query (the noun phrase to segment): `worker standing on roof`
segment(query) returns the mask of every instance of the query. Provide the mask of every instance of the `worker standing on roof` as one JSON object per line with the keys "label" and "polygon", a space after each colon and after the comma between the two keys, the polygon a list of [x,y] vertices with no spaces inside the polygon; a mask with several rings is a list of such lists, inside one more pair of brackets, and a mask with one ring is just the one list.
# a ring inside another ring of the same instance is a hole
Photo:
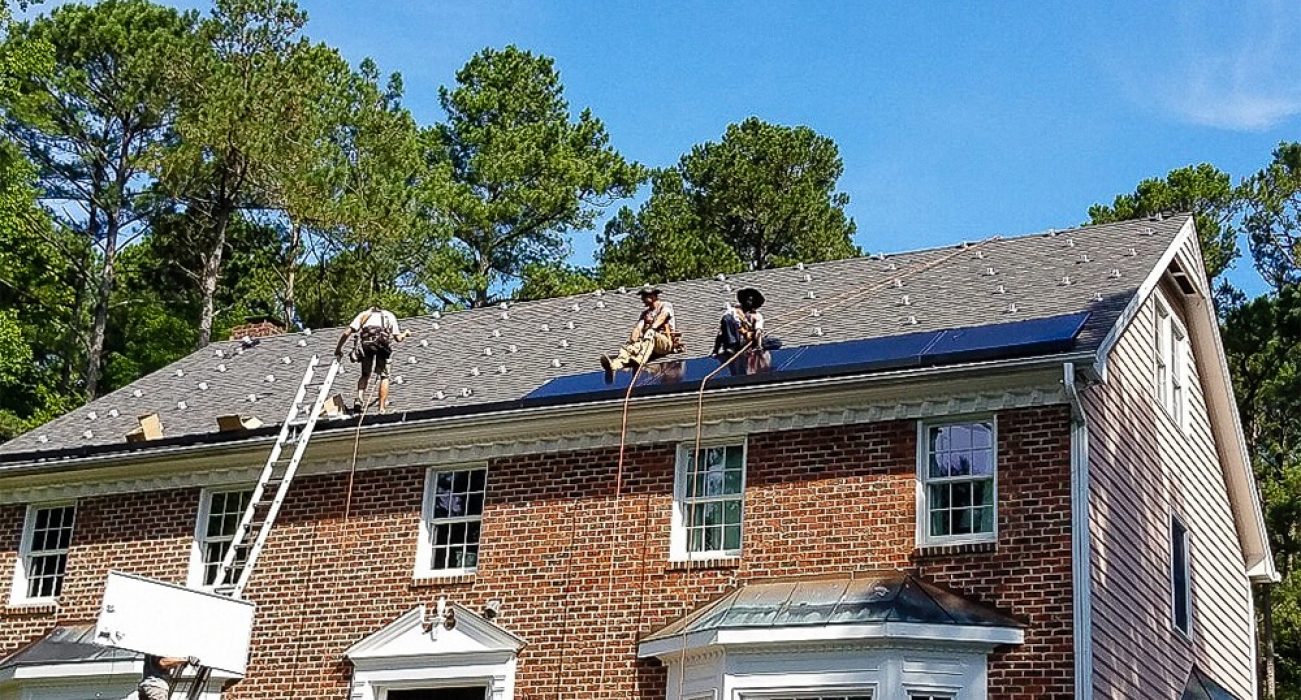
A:
{"label": "worker standing on roof", "polygon": [[353,410],[360,413],[365,392],[372,372],[379,372],[379,413],[386,411],[389,382],[388,361],[392,353],[392,343],[404,340],[410,333],[400,330],[396,315],[378,306],[372,306],[358,314],[340,336],[335,352],[336,358],[341,358],[343,345],[355,333],[360,342],[354,341],[355,345],[350,357],[355,362],[362,362],[362,373],[358,381]]}
{"label": "worker standing on roof", "polygon": [[630,365],[643,365],[650,360],[667,355],[677,350],[677,335],[672,304],[660,299],[661,289],[648,286],[639,291],[644,308],[626,343],[614,359],[603,353],[599,358],[608,383],[613,381],[614,372]]}
{"label": "worker standing on roof", "polygon": [[176,672],[187,665],[199,667],[199,660],[193,656],[186,658],[145,655],[142,678],[138,685],[137,694],[140,700],[168,700],[175,677]]}

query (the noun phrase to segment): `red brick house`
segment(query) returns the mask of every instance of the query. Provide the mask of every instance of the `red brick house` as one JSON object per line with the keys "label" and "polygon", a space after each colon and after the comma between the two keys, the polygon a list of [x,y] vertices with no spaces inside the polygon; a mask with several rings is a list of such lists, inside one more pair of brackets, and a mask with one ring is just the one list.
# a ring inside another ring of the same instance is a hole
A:
{"label": "red brick house", "polygon": [[[625,375],[613,388],[594,380],[596,354],[616,346],[637,314],[637,298],[623,290],[403,320],[414,333],[394,354],[392,404],[384,416],[321,423],[245,595],[258,607],[247,677],[214,679],[205,697],[388,700],[627,698],[701,700],[1256,697],[1255,646],[1250,584],[1275,577],[1190,216],[1180,216],[667,284],[688,352],[641,375],[624,412]],[[89,643],[108,570],[125,571],[196,588],[208,587],[308,357],[331,352],[336,330],[221,342],[0,447],[0,563],[13,573],[0,579],[0,698],[127,698],[141,670],[138,655]],[[736,288],[762,288],[769,327],[787,345],[735,376],[726,372],[698,391],[719,315]],[[161,416],[163,438],[129,443],[124,437],[147,412]],[[216,415],[257,415],[266,428],[219,433]],[[345,393],[356,372],[350,366],[335,387]],[[441,600],[457,622],[436,615]]]}

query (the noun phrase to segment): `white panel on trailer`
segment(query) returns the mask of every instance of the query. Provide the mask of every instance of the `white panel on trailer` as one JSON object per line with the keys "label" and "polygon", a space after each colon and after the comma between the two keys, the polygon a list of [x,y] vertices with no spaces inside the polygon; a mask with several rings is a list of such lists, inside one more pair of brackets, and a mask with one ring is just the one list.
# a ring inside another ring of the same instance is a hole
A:
{"label": "white panel on trailer", "polygon": [[106,581],[103,604],[96,628],[95,641],[100,644],[153,655],[179,657],[196,656],[204,666],[242,676],[246,669],[255,609],[253,603],[120,572],[111,571]]}

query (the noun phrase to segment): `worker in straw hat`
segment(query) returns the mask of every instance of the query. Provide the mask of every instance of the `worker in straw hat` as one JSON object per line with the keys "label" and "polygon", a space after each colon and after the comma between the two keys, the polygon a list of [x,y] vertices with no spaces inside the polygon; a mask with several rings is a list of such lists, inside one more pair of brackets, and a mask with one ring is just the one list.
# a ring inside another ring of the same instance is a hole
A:
{"label": "worker in straw hat", "polygon": [[765,299],[759,290],[752,288],[744,288],[737,291],[737,304],[728,306],[721,319],[712,354],[725,361],[748,346],[749,350],[763,349],[764,319],[758,308],[763,306]]}
{"label": "worker in straw hat", "polygon": [[612,382],[615,371],[631,365],[642,365],[653,359],[667,355],[674,351],[675,319],[672,304],[660,299],[661,289],[647,285],[638,292],[644,307],[625,344],[614,359],[604,353],[599,358],[608,382]]}

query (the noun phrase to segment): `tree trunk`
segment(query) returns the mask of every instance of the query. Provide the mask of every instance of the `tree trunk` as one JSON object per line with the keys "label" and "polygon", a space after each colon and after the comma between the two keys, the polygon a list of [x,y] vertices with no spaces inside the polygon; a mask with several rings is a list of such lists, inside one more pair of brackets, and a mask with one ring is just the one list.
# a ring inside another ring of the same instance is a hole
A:
{"label": "tree trunk", "polygon": [[1272,584],[1265,584],[1261,589],[1262,627],[1262,659],[1264,663],[1264,672],[1262,676],[1262,697],[1268,700],[1273,700],[1276,696],[1276,670],[1274,646],[1274,628],[1272,616]]}
{"label": "tree trunk", "polygon": [[216,214],[214,224],[214,239],[210,249],[203,259],[204,263],[200,280],[200,289],[202,301],[197,348],[201,349],[210,343],[212,333],[215,313],[214,308],[215,295],[220,275],[227,228],[231,214],[229,207],[221,207]]}
{"label": "tree trunk", "polygon": [[286,330],[293,328],[296,315],[295,286],[297,266],[301,239],[301,230],[298,224],[294,222],[291,226],[291,237],[288,249],[285,290],[284,289],[283,317],[282,321]]}
{"label": "tree trunk", "polygon": [[120,232],[120,223],[116,211],[107,215],[104,255],[95,301],[94,313],[90,343],[88,350],[86,378],[86,393],[89,400],[97,397],[102,358],[105,341],[108,310],[115,281],[115,270],[118,236]]}

